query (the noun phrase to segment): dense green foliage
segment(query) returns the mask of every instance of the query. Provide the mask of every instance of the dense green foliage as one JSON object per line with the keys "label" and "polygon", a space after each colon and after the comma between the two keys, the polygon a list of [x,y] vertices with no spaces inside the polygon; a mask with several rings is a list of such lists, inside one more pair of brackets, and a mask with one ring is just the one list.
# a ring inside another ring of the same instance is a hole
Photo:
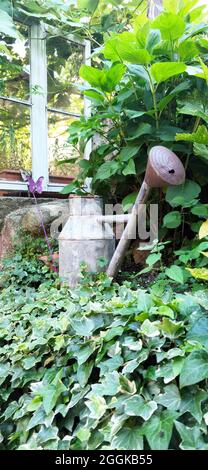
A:
{"label": "dense green foliage", "polygon": [[[1,449],[157,449],[208,449],[207,431],[208,417],[208,351],[207,333],[208,327],[208,290],[198,283],[187,293],[174,293],[170,286],[160,283],[154,284],[146,291],[138,287],[134,290],[127,281],[122,286],[113,283],[103,274],[93,278],[84,273],[82,283],[75,289],[71,290],[66,287],[60,287],[59,280],[35,259],[34,250],[30,249],[30,254],[26,249],[21,258],[10,260],[19,272],[24,271],[18,282],[14,278],[18,271],[11,276],[7,265],[0,275],[1,288],[0,303],[1,312],[0,327],[0,390],[1,410],[0,425]],[[33,283],[31,273],[33,265],[35,269]],[[30,267],[26,264],[30,255]]]}
{"label": "dense green foliage", "polygon": [[[44,242],[25,239],[25,244],[13,258],[5,260],[0,276],[0,449],[89,449],[122,449],[126,450],[159,449],[208,450],[207,428],[208,424],[208,291],[204,283],[200,283],[190,276],[207,281],[208,223],[207,187],[208,135],[207,122],[208,47],[207,24],[203,22],[203,14],[195,1],[164,1],[165,12],[151,23],[142,15],[136,16],[136,7],[143,3],[146,12],[146,2],[130,2],[127,7],[121,2],[79,0],[79,11],[72,1],[70,7],[59,0],[16,0],[12,2],[5,0],[0,7],[2,34],[17,40],[19,33],[12,19],[13,15],[28,24],[41,19],[50,26],[56,24],[59,34],[72,32],[91,39],[96,49],[93,54],[94,67],[82,66],[80,76],[90,85],[83,90],[93,104],[93,118],[77,120],[71,127],[69,142],[83,153],[87,141],[96,134],[102,139],[90,156],[90,160],[79,160],[80,170],[79,179],[64,191],[81,191],[86,177],[92,177],[93,190],[123,201],[124,211],[131,205],[143,177],[148,151],[152,145],[162,143],[176,152],[184,162],[187,172],[187,181],[182,187],[160,190],[161,226],[160,239],[147,259],[147,267],[142,272],[154,271],[160,275],[145,290],[133,273],[134,282],[113,283],[103,274],[92,277],[83,270],[82,282],[74,289],[62,286],[56,274],[49,271],[37,257],[45,251]],[[6,44],[1,44],[0,51],[1,61],[8,52]],[[173,265],[167,266],[167,255],[171,263],[173,251],[176,258]],[[152,192],[152,202],[158,201],[158,192]],[[199,231],[199,237],[192,239]]]}
{"label": "dense green foliage", "polygon": [[208,132],[207,127],[208,75],[206,62],[208,55],[207,22],[203,22],[203,8],[197,8],[198,2],[181,1],[176,2],[164,1],[164,12],[154,20],[148,20],[145,15],[135,16],[130,30],[117,34],[115,32],[105,37],[104,45],[93,53],[94,67],[82,66],[79,74],[89,84],[83,93],[92,101],[92,117],[88,119],[82,118],[71,125],[69,141],[75,146],[79,145],[82,153],[89,139],[95,135],[99,136],[98,143],[92,150],[89,161],[83,160],[79,161],[80,171],[77,181],[65,188],[64,192],[81,192],[86,177],[92,178],[92,188],[93,192],[102,194],[116,202],[123,201],[124,211],[128,210],[135,198],[144,176],[148,152],[152,146],[162,144],[174,151],[181,159],[186,169],[187,179],[185,184],[180,187],[153,191],[150,202],[160,202],[160,239],[173,239],[175,248],[180,248],[182,240],[193,238],[198,231],[202,221],[207,218],[207,154]]}

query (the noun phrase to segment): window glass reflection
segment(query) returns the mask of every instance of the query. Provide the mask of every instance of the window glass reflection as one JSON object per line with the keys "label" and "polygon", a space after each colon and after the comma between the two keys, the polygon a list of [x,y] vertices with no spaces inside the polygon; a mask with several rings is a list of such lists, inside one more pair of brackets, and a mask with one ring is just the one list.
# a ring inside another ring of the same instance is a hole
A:
{"label": "window glass reflection", "polygon": [[26,106],[0,99],[0,180],[21,180],[20,169],[31,170],[32,166],[31,158],[30,133],[30,108]]}
{"label": "window glass reflection", "polygon": [[68,128],[70,124],[74,121],[74,117],[56,113],[48,112],[48,124],[49,132],[48,141],[49,163],[49,173],[51,181],[53,177],[75,177],[78,172],[77,166],[73,163],[59,166],[58,163],[60,160],[73,159],[78,157],[78,152],[72,145],[67,142],[68,134]]}
{"label": "window glass reflection", "polygon": [[84,47],[82,46],[58,37],[54,37],[47,40],[47,50],[48,72],[48,107],[78,114],[82,113],[84,104],[82,96],[78,86],[83,83],[79,76],[79,71],[80,67],[84,61]]}
{"label": "window glass reflection", "polygon": [[3,96],[21,99],[29,102],[30,95],[29,84],[30,71],[29,60],[29,51],[28,28],[23,25],[18,24],[18,28],[21,34],[22,38],[18,39],[7,37],[6,38],[0,37],[0,95]]}

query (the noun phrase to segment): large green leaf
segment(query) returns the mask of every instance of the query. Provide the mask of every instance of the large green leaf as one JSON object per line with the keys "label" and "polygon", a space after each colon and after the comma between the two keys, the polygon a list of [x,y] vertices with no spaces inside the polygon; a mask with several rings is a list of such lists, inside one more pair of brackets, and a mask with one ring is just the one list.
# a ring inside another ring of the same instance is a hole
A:
{"label": "large green leaf", "polygon": [[47,416],[43,406],[40,406],[34,413],[28,423],[27,426],[26,430],[28,431],[37,426],[43,424],[50,426],[54,418],[54,413],[50,412]]}
{"label": "large green leaf", "polygon": [[125,426],[113,437],[112,444],[112,449],[121,450],[142,450],[143,448],[143,439],[141,433],[141,427],[139,426]]}
{"label": "large green leaf", "polygon": [[156,398],[157,403],[161,405],[162,405],[168,409],[175,411],[179,410],[181,403],[181,398],[180,393],[177,386],[175,384],[171,384],[166,386],[164,390],[164,394],[159,394]]}
{"label": "large green leaf", "polygon": [[44,388],[42,393],[43,401],[43,406],[45,411],[47,415],[52,411],[60,395],[68,389],[66,387],[61,380],[62,372],[61,370],[56,376],[52,383]]}
{"label": "large green leaf", "polygon": [[185,140],[183,141],[195,142],[199,144],[208,144],[208,130],[206,126],[202,125],[198,127],[197,131],[192,133],[193,134],[187,133],[176,134],[176,141]]}
{"label": "large green leaf", "polygon": [[179,226],[180,226],[182,218],[181,217],[181,213],[178,211],[173,211],[171,212],[170,212],[166,215],[165,215],[163,219],[163,223],[164,227],[171,228],[176,228]]}
{"label": "large green leaf", "polygon": [[207,162],[208,160],[208,146],[204,145],[205,144],[200,144],[194,143],[193,150],[194,148],[194,153],[195,155],[200,157],[206,160]]}
{"label": "large green leaf", "polygon": [[180,448],[183,450],[207,450],[208,448],[208,444],[205,443],[202,432],[198,426],[191,427],[191,428],[178,421],[175,421],[175,425],[178,432],[182,440],[180,444]]}
{"label": "large green leaf", "polygon": [[101,79],[103,75],[102,70],[99,69],[91,66],[86,65],[82,65],[79,73],[81,78],[82,78],[89,83],[90,83],[91,86],[100,88],[101,83]]}
{"label": "large green leaf", "polygon": [[77,378],[80,385],[83,388],[87,383],[92,371],[94,363],[94,361],[87,361],[87,362],[82,364],[78,366],[77,373]]}
{"label": "large green leaf", "polygon": [[90,13],[94,12],[97,8],[99,3],[99,0],[78,0],[78,7],[81,9],[87,10]]}
{"label": "large green leaf", "polygon": [[182,100],[178,100],[178,112],[182,114],[200,117],[202,119],[207,123],[208,123],[208,112],[207,95],[200,95],[198,91],[194,91],[190,96],[190,94]]}
{"label": "large green leaf", "polygon": [[182,388],[186,386],[195,384],[207,378],[208,378],[208,352],[207,352],[203,350],[198,350],[200,351],[195,351],[191,352],[185,360],[183,366],[180,376],[180,387]]}
{"label": "large green leaf", "polygon": [[201,317],[195,322],[188,332],[187,337],[187,338],[198,342],[207,348],[208,348],[208,318],[206,317]]}
{"label": "large green leaf", "polygon": [[184,41],[179,45],[178,50],[180,57],[181,60],[184,61],[188,61],[199,55],[199,49],[197,48],[196,41],[193,39],[191,38]]}
{"label": "large green leaf", "polygon": [[106,58],[111,60],[115,62],[119,61],[119,62],[123,61],[128,62],[135,64],[148,64],[152,58],[148,50],[141,48],[138,44],[136,38],[134,34],[129,32],[125,32],[112,39],[107,42],[102,52]]}
{"label": "large green leaf", "polygon": [[106,41],[104,48],[103,47],[102,52],[103,54],[106,59],[110,59],[113,62],[122,62],[122,60],[119,52],[118,43],[124,45],[124,47],[128,44],[136,44],[136,37],[134,33],[129,32],[125,32],[117,36],[116,36]]}
{"label": "large green leaf", "polygon": [[165,107],[180,93],[190,88],[190,84],[188,81],[184,81],[178,85],[170,92],[165,95],[161,100],[158,105],[158,109],[162,112]]}
{"label": "large green leaf", "polygon": [[132,206],[135,202],[137,195],[137,194],[138,193],[134,192],[130,194],[123,199],[122,204],[124,212],[127,212]]}
{"label": "large green leaf", "polygon": [[129,160],[137,154],[139,149],[138,145],[128,145],[124,147],[123,147],[118,157],[123,163],[123,161],[125,162]]}
{"label": "large green leaf", "polygon": [[105,399],[103,397],[94,395],[95,396],[91,396],[90,400],[86,401],[86,406],[89,408],[90,412],[90,417],[97,420],[97,419],[99,420],[104,414],[107,408]]}
{"label": "large green leaf", "polygon": [[176,265],[172,265],[170,268],[166,268],[165,273],[168,277],[177,283],[184,284],[185,280],[184,275],[184,270],[180,267]]}
{"label": "large green leaf", "polygon": [[140,291],[138,294],[137,312],[139,313],[141,312],[145,312],[149,313],[149,311],[153,305],[153,301],[151,295],[143,291]]}
{"label": "large green leaf", "polygon": [[139,126],[130,132],[127,138],[128,141],[137,139],[143,135],[147,134],[151,134],[152,132],[152,127],[149,123],[143,122],[139,125]]}
{"label": "large green leaf", "polygon": [[129,62],[135,64],[149,64],[152,58],[148,51],[144,49],[137,48],[133,45],[130,43],[128,44],[120,43],[118,41],[117,50],[120,58],[126,62]]}
{"label": "large green leaf", "polygon": [[22,37],[15,25],[15,24],[12,19],[7,12],[0,9],[0,31],[3,35],[13,37],[11,38],[21,39]]}
{"label": "large green leaf", "polygon": [[54,426],[49,427],[43,426],[41,426],[41,428],[38,434],[37,435],[37,442],[38,444],[42,444],[52,440],[57,439],[58,433],[58,428]]}
{"label": "large green leaf", "polygon": [[154,414],[146,423],[141,426],[141,431],[145,436],[152,450],[166,450],[169,448],[169,444],[171,439],[173,428],[173,424],[178,415],[176,412],[169,410],[163,411],[157,415]]}
{"label": "large green leaf", "polygon": [[186,71],[186,66],[184,63],[176,62],[160,62],[153,64],[150,69],[151,74],[154,80],[158,83],[160,83],[167,80],[172,77],[183,73]]}
{"label": "large green leaf", "polygon": [[168,13],[164,12],[155,19],[152,24],[152,27],[160,30],[163,39],[172,41],[176,40],[182,36],[185,30],[185,22],[181,16],[172,13]]}
{"label": "large green leaf", "polygon": [[[114,64],[106,73],[105,82],[105,90],[110,92],[114,90],[117,84],[119,83],[125,72],[126,68],[123,64]],[[104,85],[102,85],[103,86],[104,88]]]}
{"label": "large green leaf", "polygon": [[198,197],[199,193],[201,192],[201,188],[197,182],[189,180],[185,180],[187,181],[182,185],[178,186],[172,186],[168,187],[166,194],[166,201],[173,207],[182,206],[186,207],[190,205],[194,199]]}
{"label": "large green leaf", "polygon": [[145,421],[149,420],[150,418],[157,408],[157,403],[154,401],[145,402],[145,400],[139,395],[135,395],[131,397],[125,402],[125,405],[124,410],[127,415],[132,416],[138,416],[142,417]]}
{"label": "large green leaf", "polygon": [[122,64],[115,64],[109,70],[101,69],[103,70],[90,66],[86,65],[82,65],[80,69],[80,76],[92,86],[96,88],[100,89],[105,92],[112,92],[120,81],[125,71],[125,66]]}
{"label": "large green leaf", "polygon": [[184,330],[183,327],[183,322],[177,322],[173,321],[169,318],[163,318],[162,322],[158,327],[163,333],[165,336],[171,339],[172,339],[176,338],[182,334]]}
{"label": "large green leaf", "polygon": [[142,324],[142,325],[140,329],[141,333],[145,336],[150,337],[148,338],[153,338],[160,335],[160,332],[158,328],[158,322],[150,322],[149,318],[148,320],[147,318]]}
{"label": "large green leaf", "polygon": [[104,180],[109,178],[115,174],[116,173],[117,173],[120,167],[119,163],[117,161],[111,160],[113,161],[108,161],[102,164],[99,168],[95,177],[96,180]]}
{"label": "large green leaf", "polygon": [[184,414],[188,412],[196,419],[199,423],[200,424],[202,420],[202,412],[201,405],[203,401],[207,400],[207,392],[203,390],[201,390],[197,387],[192,386],[191,388],[184,388],[181,393],[181,400],[180,413]]}
{"label": "large green leaf", "polygon": [[135,164],[133,159],[131,159],[127,164],[123,170],[122,169],[122,174],[125,176],[133,174],[136,174],[136,169]]}

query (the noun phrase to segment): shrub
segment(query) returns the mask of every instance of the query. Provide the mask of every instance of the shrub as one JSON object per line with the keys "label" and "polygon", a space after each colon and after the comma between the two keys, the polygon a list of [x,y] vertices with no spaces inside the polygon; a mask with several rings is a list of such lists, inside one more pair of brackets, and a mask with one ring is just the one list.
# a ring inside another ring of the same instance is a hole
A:
{"label": "shrub", "polygon": [[1,449],[123,449],[127,450],[154,449],[208,449],[207,429],[208,417],[208,343],[207,339],[208,323],[208,290],[196,285],[191,293],[176,294],[168,287],[154,285],[147,291],[140,289],[132,289],[130,283],[126,282],[121,286],[112,283],[102,274],[93,279],[85,276],[85,281],[74,290],[42,282],[38,289],[22,286],[4,288],[1,292],[0,303],[1,314],[0,325],[0,394],[1,406],[0,431]]}
{"label": "shrub", "polygon": [[208,84],[207,61],[208,41],[207,37],[208,25],[204,21],[203,7],[198,7],[198,0],[188,3],[184,1],[178,2],[163,1],[164,12],[153,20],[148,20],[145,14],[135,15],[127,31],[121,33],[115,32],[105,36],[104,45],[93,53],[93,67],[83,65],[80,70],[80,75],[87,83],[84,93],[92,103],[92,116],[88,118],[82,117],[72,123],[69,129],[69,142],[83,152],[88,141],[95,135],[101,137],[93,148],[88,161],[79,158],[77,162],[80,170],[77,180],[64,188],[63,193],[81,192],[86,177],[92,178],[92,191],[104,195],[108,200],[110,195],[113,201],[123,201],[124,210],[127,210],[135,198],[144,176],[148,152],[152,146],[162,144],[174,151],[181,159],[186,169],[187,179],[186,184],[176,188],[161,189],[159,196],[157,190],[152,192],[151,202],[160,202],[160,221],[164,217],[159,234],[160,241],[163,237],[174,238],[174,244],[179,246],[184,237],[190,239],[197,233],[201,219],[207,217],[206,197],[207,191],[208,133],[207,126],[207,110]]}

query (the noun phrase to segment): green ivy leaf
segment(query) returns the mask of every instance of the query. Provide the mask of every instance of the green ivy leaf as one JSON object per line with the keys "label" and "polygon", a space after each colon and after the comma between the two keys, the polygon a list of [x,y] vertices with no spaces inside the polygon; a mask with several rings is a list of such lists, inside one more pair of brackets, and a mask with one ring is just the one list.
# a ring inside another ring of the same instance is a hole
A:
{"label": "green ivy leaf", "polygon": [[199,427],[195,426],[193,427],[189,427],[178,421],[175,421],[175,425],[178,432],[182,440],[180,444],[180,448],[183,450],[207,450],[208,448],[208,444],[205,444],[205,441],[204,441],[202,432]]}
{"label": "green ivy leaf", "polygon": [[89,361],[87,362],[82,364],[78,366],[77,373],[77,378],[79,383],[82,388],[86,385],[90,376],[94,365],[94,361]]}
{"label": "green ivy leaf", "polygon": [[143,439],[141,435],[140,426],[124,426],[113,438],[112,443],[112,447],[113,449],[122,450],[142,450],[143,448]]}
{"label": "green ivy leaf", "polygon": [[180,409],[181,402],[181,398],[180,393],[177,386],[174,384],[169,384],[171,385],[167,385],[164,389],[164,394],[159,394],[156,399],[157,403],[164,406],[165,407],[170,410],[176,411]]}
{"label": "green ivy leaf", "polygon": [[141,429],[141,433],[144,434],[152,450],[166,450],[169,448],[169,444],[171,439],[174,421],[179,414],[171,410],[166,410],[157,415],[153,414],[148,421],[142,425]]}
{"label": "green ivy leaf", "polygon": [[180,337],[183,331],[183,322],[175,322],[173,321],[168,318],[163,318],[162,323],[158,325],[158,328],[162,331],[165,336],[171,339],[177,338],[179,335]]}
{"label": "green ivy leaf", "polygon": [[93,419],[99,420],[104,414],[106,411],[107,407],[105,399],[101,396],[92,396],[89,398],[91,399],[86,401],[86,406],[89,408],[90,412],[90,417]]}
{"label": "green ivy leaf", "polygon": [[150,418],[157,408],[157,403],[154,401],[145,402],[145,400],[139,395],[135,395],[126,400],[124,410],[127,415],[132,416],[138,416],[142,417],[145,421],[149,420]]}
{"label": "green ivy leaf", "polygon": [[198,350],[200,351],[195,351],[191,352],[185,360],[183,366],[180,376],[180,388],[182,388],[186,386],[195,384],[207,378],[208,378],[208,354],[207,352],[203,350]]}
{"label": "green ivy leaf", "polygon": [[149,319],[146,319],[143,323],[140,329],[141,333],[148,337],[153,338],[160,335],[160,332],[158,328],[158,322],[150,322]]}
{"label": "green ivy leaf", "polygon": [[207,395],[205,391],[192,386],[190,390],[190,388],[184,388],[181,393],[181,400],[180,413],[184,414],[188,412],[197,420],[199,424],[201,424],[202,418],[202,411],[201,406],[202,402],[206,400],[207,399]]}

